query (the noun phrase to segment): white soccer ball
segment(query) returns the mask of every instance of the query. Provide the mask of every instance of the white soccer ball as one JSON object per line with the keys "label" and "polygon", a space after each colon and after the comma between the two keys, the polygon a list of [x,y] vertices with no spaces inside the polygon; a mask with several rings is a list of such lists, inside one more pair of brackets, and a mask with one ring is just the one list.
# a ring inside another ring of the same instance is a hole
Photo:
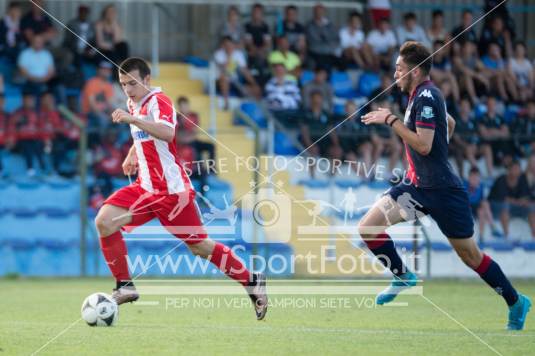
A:
{"label": "white soccer ball", "polygon": [[100,292],[89,295],[84,301],[81,308],[81,317],[91,326],[113,326],[116,322],[118,318],[118,306],[114,299],[110,295]]}

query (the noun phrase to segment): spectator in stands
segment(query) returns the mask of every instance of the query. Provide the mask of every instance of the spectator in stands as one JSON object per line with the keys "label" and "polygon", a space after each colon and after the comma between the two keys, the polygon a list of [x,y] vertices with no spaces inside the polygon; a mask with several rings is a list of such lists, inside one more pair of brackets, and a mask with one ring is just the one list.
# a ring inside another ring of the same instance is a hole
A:
{"label": "spectator in stands", "polygon": [[365,41],[365,35],[362,29],[362,17],[360,13],[356,12],[350,12],[348,19],[348,24],[339,30],[340,48],[343,61],[348,64],[356,64],[360,69],[378,71],[378,64],[371,48]]}
{"label": "spectator in stands", "polygon": [[5,98],[2,92],[0,95],[0,178],[5,176],[5,172],[3,170],[3,155],[5,150],[10,150],[14,147],[15,143],[15,135],[9,114],[5,112],[4,108],[5,104]]}
{"label": "spectator in stands", "polygon": [[486,225],[490,226],[494,236],[500,236],[497,228],[494,223],[494,219],[492,213],[489,203],[485,196],[485,186],[481,181],[481,175],[479,169],[474,165],[470,170],[468,179],[464,182],[466,190],[467,190],[472,212],[473,217],[477,219],[479,224],[479,240],[482,242],[483,238]]}
{"label": "spectator in stands", "polygon": [[471,26],[473,22],[473,12],[469,9],[464,9],[462,13],[461,24],[454,28],[451,33],[451,37],[455,39],[453,42],[453,51],[455,55],[458,55],[466,42],[478,43],[478,39],[475,30]]}
{"label": "spectator in stands", "polygon": [[[511,216],[523,218],[528,218],[531,222],[535,217],[535,211],[533,203],[530,200],[530,193],[526,175],[522,173],[520,165],[518,161],[512,161],[508,166],[507,173],[499,177],[494,183],[492,187],[488,198],[490,202],[493,213],[499,215],[503,231],[507,239],[511,239],[509,225]],[[532,237],[535,237],[535,224],[532,224]]]}
{"label": "spectator in stands", "polygon": [[519,102],[525,102],[533,96],[534,87],[534,77],[535,75],[532,64],[526,56],[526,48],[524,42],[516,42],[514,50],[514,56],[508,59],[507,68],[509,75],[515,79]]}
{"label": "spectator in stands", "polygon": [[335,26],[326,16],[326,10],[324,6],[318,3],[313,10],[313,19],[306,25],[306,35],[309,60],[313,61],[309,66],[323,65],[330,71],[337,63],[336,51],[339,46],[339,41],[338,32]]}
{"label": "spectator in stands", "polygon": [[273,71],[273,76],[266,85],[265,90],[265,97],[269,110],[276,112],[286,112],[290,111],[294,112],[299,109],[301,101],[301,97],[299,88],[295,79],[288,75],[284,64],[279,62],[272,65]]}
{"label": "spectator in stands", "polygon": [[271,38],[269,26],[267,24],[264,19],[264,8],[262,4],[258,3],[253,5],[251,12],[251,21],[245,25],[245,43],[248,56],[248,64],[249,68],[257,72],[256,77],[262,84],[266,75],[267,63],[267,57],[271,48]]}
{"label": "spectator in stands", "polygon": [[[362,162],[365,166],[367,171],[371,169],[372,165],[372,158],[373,148],[371,143],[369,131],[368,127],[361,122],[361,117],[357,112],[357,105],[349,99],[345,104],[343,113],[336,118],[336,123],[344,122],[337,128],[332,136],[333,144],[339,149],[334,149],[335,152],[342,152],[343,159],[353,162]],[[356,164],[351,167],[357,169]]]}
{"label": "spectator in stands", "polygon": [[15,134],[16,144],[15,150],[21,153],[25,158],[28,176],[35,176],[36,172],[33,163],[35,157],[37,160],[40,168],[43,172],[45,170],[43,136],[41,131],[42,125],[39,119],[35,104],[36,100],[33,92],[23,92],[23,106],[13,113],[11,120],[12,127]]}
{"label": "spectator in stands", "polygon": [[326,69],[321,66],[316,66],[315,72],[313,80],[304,85],[302,91],[303,105],[305,109],[310,109],[311,105],[310,100],[312,92],[319,92],[322,94],[323,102],[323,108],[326,112],[331,113],[333,108],[333,101],[334,95],[332,86],[328,83],[328,73]]}
{"label": "spectator in stands", "polygon": [[487,112],[480,120],[478,126],[478,131],[481,138],[482,149],[486,158],[487,171],[489,176],[493,177],[494,161],[498,160],[502,162],[506,165],[511,161],[510,132],[509,128],[502,116],[498,115],[496,107],[496,99],[492,96],[487,99]]}
{"label": "spectator in stands", "polygon": [[19,70],[25,81],[25,91],[32,92],[36,95],[40,95],[50,89],[54,85],[53,81],[55,76],[55,67],[53,58],[51,53],[44,47],[45,43],[45,38],[38,34],[32,36],[31,46],[22,51],[19,56],[17,61]]}
{"label": "spectator in stands", "polygon": [[107,58],[100,58],[100,60],[108,60],[118,65],[121,62],[128,57],[129,49],[128,45],[124,39],[122,28],[118,21],[115,5],[112,4],[107,6],[102,10],[100,19],[95,24],[95,39],[97,49]]}
{"label": "spectator in stands", "polygon": [[515,151],[520,155],[526,157],[535,153],[535,99],[530,99],[527,103],[525,112],[514,119],[511,126],[512,135],[514,139]]}
{"label": "spectator in stands", "polygon": [[[54,172],[61,173],[61,167],[62,163],[66,162],[69,151],[75,150],[77,147],[77,142],[71,140],[67,140],[64,135],[64,126],[63,121],[56,107],[55,100],[53,94],[49,92],[45,92],[40,99],[40,107],[38,112],[39,120],[41,125],[42,137],[44,141],[45,152],[50,153],[51,155]],[[71,174],[74,172],[68,172]]]}
{"label": "spectator in stands", "polygon": [[390,71],[392,65],[394,52],[397,44],[397,40],[393,30],[391,30],[389,18],[384,18],[379,21],[377,28],[369,32],[365,42],[372,47],[374,55],[377,57],[374,62],[378,61],[381,68],[385,71]]}
{"label": "spectator in stands", "polygon": [[487,154],[486,161],[488,162],[492,162],[492,151],[488,148],[486,152],[481,152],[481,148],[478,146],[479,142],[478,130],[476,121],[470,102],[467,98],[461,98],[460,105],[459,115],[456,119],[456,124],[450,147],[454,155],[457,164],[459,175],[464,178],[464,172],[463,168],[465,158],[473,168],[477,166],[477,159],[478,154]]}
{"label": "spectator in stands", "polygon": [[305,61],[306,51],[306,44],[305,29],[303,25],[298,21],[298,11],[296,6],[292,5],[288,5],[285,9],[285,15],[282,24],[282,34],[286,35],[290,45],[290,50],[299,55],[301,62]]}
{"label": "spectator in stands", "polygon": [[101,61],[97,70],[97,74],[86,82],[81,94],[81,112],[88,117],[89,130],[89,135],[92,141],[99,142],[99,138],[103,136],[104,132],[111,126],[110,115],[114,108],[112,104],[114,93],[113,87],[110,81],[112,74],[112,64],[104,60]]}
{"label": "spectator in stands", "polygon": [[234,42],[238,48],[242,48],[244,44],[245,34],[244,28],[241,23],[240,14],[239,9],[233,5],[228,8],[227,13],[227,18],[225,22],[221,26],[218,32],[221,38],[226,37],[230,37]]}
{"label": "spectator in stands", "polygon": [[439,86],[444,98],[447,110],[448,113],[454,118],[459,116],[459,109],[458,100],[455,99],[453,91],[450,82],[446,81],[443,81]]}
{"label": "spectator in stands", "polygon": [[[236,46],[230,37],[227,36],[222,39],[220,47],[214,54],[214,59],[219,71],[217,82],[220,91],[224,98],[224,109],[228,111],[229,105],[229,96],[232,89],[240,95],[248,94],[258,98],[261,92],[257,82],[247,67],[245,56]],[[241,79],[243,77],[244,84]]]}
{"label": "spectator in stands", "polygon": [[57,33],[49,16],[40,10],[46,6],[44,0],[33,0],[31,3],[31,9],[26,15],[22,17],[20,25],[24,38],[27,44],[31,44],[33,41],[33,37],[37,35],[41,35],[45,44],[48,44],[56,37]]}
{"label": "spectator in stands", "polygon": [[289,41],[285,35],[280,35],[282,36],[277,37],[277,46],[276,50],[272,51],[269,56],[268,61],[270,65],[277,63],[283,63],[287,71],[292,77],[295,81],[300,75],[300,68],[301,62],[299,56],[290,50]]}
{"label": "spectator in stands", "polygon": [[416,41],[420,42],[426,46],[426,47],[431,48],[431,43],[428,38],[424,30],[417,22],[417,18],[415,13],[409,12],[404,15],[403,20],[403,24],[397,28],[397,37],[398,43],[402,44],[407,41]]}
{"label": "spectator in stands", "polygon": [[444,41],[436,40],[433,45],[433,65],[430,74],[433,81],[440,85],[445,82],[448,82],[451,88],[453,97],[457,102],[460,97],[459,86],[456,78],[452,70],[452,64],[449,57],[448,52],[446,48],[442,48],[444,45]]}
{"label": "spectator in stands", "polygon": [[326,137],[317,142],[315,142],[328,132],[332,126],[332,118],[329,113],[323,109],[323,97],[321,92],[315,91],[310,94],[310,109],[305,110],[304,116],[300,123],[300,141],[312,156],[321,156],[328,157],[339,156],[340,151],[333,140],[334,132],[332,132]]}
{"label": "spectator in stands", "polygon": [[461,90],[468,94],[473,104],[480,103],[477,94],[476,87],[483,86],[487,93],[490,89],[490,83],[487,77],[483,75],[484,65],[478,57],[476,47],[474,43],[470,41],[466,41],[463,45],[459,54],[453,57],[454,70],[457,76]]}
{"label": "spectator in stands", "polygon": [[4,56],[10,60],[10,62],[15,63],[18,56],[24,45],[24,41],[20,26],[21,11],[20,4],[13,1],[9,3],[5,16],[0,21],[0,55]]}
{"label": "spectator in stands", "polygon": [[386,19],[390,19],[391,15],[391,7],[390,0],[368,0],[368,9],[369,9],[373,24],[373,27],[378,27],[381,20]]}
{"label": "spectator in stands", "polygon": [[514,101],[518,101],[518,94],[516,88],[516,79],[511,72],[507,71],[506,64],[501,55],[499,47],[496,43],[489,44],[487,54],[482,57],[482,62],[484,65],[483,73],[487,78],[491,84],[492,88],[496,88],[497,92],[501,99],[507,102],[511,99]]}
{"label": "spectator in stands", "polygon": [[101,144],[95,146],[94,157],[94,172],[97,179],[97,183],[100,187],[105,197],[113,191],[113,178],[115,177],[119,178],[124,176],[122,168],[123,157],[124,157],[123,153],[116,143],[117,134],[115,130],[109,129],[106,133],[102,140]]}
{"label": "spectator in stands", "polygon": [[507,58],[511,57],[513,53],[512,50],[511,34],[508,30],[504,28],[504,23],[502,17],[496,16],[491,20],[490,27],[483,30],[479,42],[479,52],[483,54],[489,52],[489,46],[494,43],[498,45],[502,56]]}
{"label": "spectator in stands", "polygon": [[82,60],[86,60],[88,62],[94,62],[96,53],[88,44],[94,40],[95,34],[94,26],[90,19],[90,8],[85,5],[80,5],[78,9],[78,13],[76,18],[70,21],[67,25],[67,30],[63,33],[65,34],[63,46],[73,54],[74,58],[74,63],[78,66],[82,65]]}
{"label": "spectator in stands", "polygon": [[[177,117],[176,135],[177,139],[177,145],[182,146],[190,146],[194,152],[193,160],[204,162],[198,166],[191,167],[192,178],[199,178],[201,182],[202,187],[207,186],[207,176],[215,171],[215,147],[213,143],[200,140],[198,136],[198,130],[200,123],[199,117],[197,113],[191,110],[189,100],[187,97],[182,96],[177,99],[177,106],[178,110]],[[209,169],[210,165],[213,168]]]}
{"label": "spectator in stands", "polygon": [[446,44],[450,39],[450,35],[444,26],[444,14],[442,10],[438,9],[437,10],[433,10],[432,15],[432,21],[431,25],[427,31],[427,37],[431,43],[435,43],[436,41],[440,41]]}

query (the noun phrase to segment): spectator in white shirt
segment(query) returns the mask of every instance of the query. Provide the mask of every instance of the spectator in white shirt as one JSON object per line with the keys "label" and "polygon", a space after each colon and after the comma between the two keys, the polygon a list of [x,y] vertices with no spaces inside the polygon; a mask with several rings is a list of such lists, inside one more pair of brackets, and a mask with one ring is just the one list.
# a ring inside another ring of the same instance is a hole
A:
{"label": "spectator in white shirt", "polygon": [[22,51],[19,55],[17,62],[20,73],[25,80],[25,90],[34,94],[35,95],[39,95],[48,90],[50,90],[50,84],[55,75],[55,69],[53,57],[49,51],[44,47],[45,43],[45,39],[41,34],[37,34],[32,37],[31,46]]}
{"label": "spectator in white shirt", "polygon": [[360,13],[356,12],[351,12],[349,16],[347,26],[340,29],[339,34],[341,49],[341,55],[345,63],[355,63],[360,68],[366,70],[378,70],[378,64],[373,55],[371,47],[366,44],[364,31],[362,29],[362,18]]}
{"label": "spectator in white shirt", "polygon": [[[247,67],[245,56],[242,51],[237,48],[231,37],[226,36],[222,39],[220,48],[214,53],[214,60],[218,68],[218,76],[217,83],[220,91],[224,98],[224,109],[227,110],[229,106],[228,98],[232,89],[242,96],[248,94],[257,97],[260,95],[260,89]],[[244,83],[242,82],[243,77]]]}
{"label": "spectator in white shirt", "polygon": [[382,18],[379,22],[377,29],[370,31],[366,39],[366,43],[372,48],[374,54],[378,59],[374,60],[379,63],[381,68],[387,71],[391,68],[393,57],[397,43],[396,37],[390,26],[390,21],[386,18]]}
{"label": "spectator in white shirt", "polygon": [[417,24],[417,18],[414,13],[410,12],[405,14],[403,19],[403,25],[398,27],[397,31],[397,35],[399,44],[403,44],[407,41],[416,41],[424,44],[427,48],[431,49],[431,44],[424,30],[421,26]]}
{"label": "spectator in white shirt", "polygon": [[301,102],[300,91],[296,81],[292,77],[287,74],[286,68],[282,62],[272,64],[273,72],[273,76],[267,83],[265,89],[265,96],[269,109],[273,111],[289,111],[298,110]]}
{"label": "spectator in white shirt", "polygon": [[526,57],[526,49],[525,44],[521,42],[516,42],[514,50],[514,56],[509,59],[507,68],[511,75],[511,76],[515,78],[520,101],[525,102],[533,95],[534,83],[534,76],[533,65]]}

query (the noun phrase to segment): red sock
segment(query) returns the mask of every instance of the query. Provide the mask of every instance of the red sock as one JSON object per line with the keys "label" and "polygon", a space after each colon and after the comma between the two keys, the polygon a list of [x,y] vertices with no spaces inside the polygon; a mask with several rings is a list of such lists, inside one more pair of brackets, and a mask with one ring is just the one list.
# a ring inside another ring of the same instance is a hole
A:
{"label": "red sock", "polygon": [[127,256],[127,248],[120,230],[108,236],[100,238],[101,249],[112,274],[118,282],[123,281],[128,281],[131,279],[128,268],[126,256]]}
{"label": "red sock", "polygon": [[228,276],[233,279],[245,286],[249,285],[250,277],[250,273],[232,251],[230,248],[218,242],[217,241],[214,249],[210,257],[210,261],[215,265],[223,272]]}

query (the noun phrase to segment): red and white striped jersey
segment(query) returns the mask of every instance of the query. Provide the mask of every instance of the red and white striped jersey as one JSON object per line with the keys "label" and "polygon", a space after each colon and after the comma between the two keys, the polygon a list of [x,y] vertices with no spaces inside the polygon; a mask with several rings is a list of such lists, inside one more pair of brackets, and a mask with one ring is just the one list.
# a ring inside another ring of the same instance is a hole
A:
{"label": "red and white striped jersey", "polygon": [[[138,177],[136,182],[145,190],[154,194],[163,195],[180,193],[192,189],[191,182],[184,169],[178,161],[175,139],[170,143],[156,138],[134,125],[130,125],[132,135],[138,159]],[[130,114],[140,119],[164,124],[174,129],[177,123],[176,114],[171,100],[158,88],[153,88],[140,102],[136,103],[128,99],[127,104]]]}

